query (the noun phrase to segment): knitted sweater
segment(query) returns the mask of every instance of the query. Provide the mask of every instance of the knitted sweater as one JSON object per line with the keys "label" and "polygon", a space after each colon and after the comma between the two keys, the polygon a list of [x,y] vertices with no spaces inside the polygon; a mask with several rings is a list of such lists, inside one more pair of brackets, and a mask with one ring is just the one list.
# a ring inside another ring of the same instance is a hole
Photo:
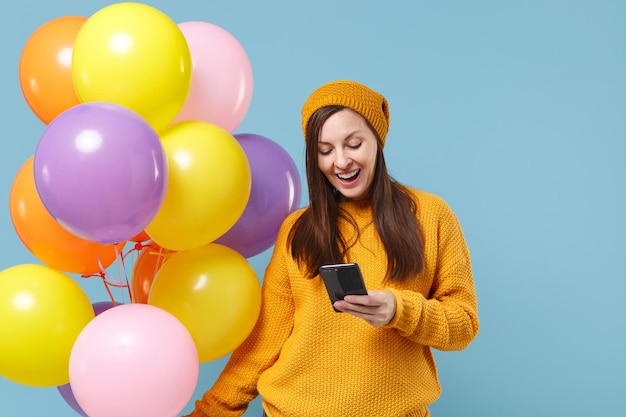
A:
{"label": "knitted sweater", "polygon": [[[229,417],[243,414],[251,400],[261,394],[263,406],[268,416],[317,417],[328,416],[365,417],[428,416],[427,406],[439,398],[440,388],[431,348],[442,350],[459,350],[468,346],[478,332],[477,304],[468,250],[457,217],[440,197],[413,189],[418,205],[418,216],[425,235],[425,270],[413,279],[397,282],[385,280],[387,260],[382,244],[375,229],[369,204],[361,202],[341,203],[358,222],[360,241],[349,250],[347,260],[360,264],[367,288],[386,290],[396,295],[397,313],[388,325],[377,328],[356,317],[333,310],[321,278],[306,279],[286,247],[288,233],[301,210],[290,214],[282,225],[262,285],[262,308],[255,327],[245,342],[236,349],[215,384],[196,404],[196,409],[188,417]],[[347,222],[341,220],[340,228],[349,241],[357,236]]]}

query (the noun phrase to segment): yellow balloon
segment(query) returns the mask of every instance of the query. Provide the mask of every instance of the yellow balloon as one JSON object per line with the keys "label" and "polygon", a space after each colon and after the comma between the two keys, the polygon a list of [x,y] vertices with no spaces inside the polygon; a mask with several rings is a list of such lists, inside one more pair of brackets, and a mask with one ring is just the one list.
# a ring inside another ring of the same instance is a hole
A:
{"label": "yellow balloon", "polygon": [[259,281],[252,267],[244,257],[234,250],[222,245],[212,243],[202,247],[173,254],[158,272],[156,276],[149,294],[148,303],[166,310],[175,316],[186,326],[193,338],[199,354],[200,363],[207,362],[221,357],[229,353],[245,340],[257,321],[261,304],[261,291]]}
{"label": "yellow balloon", "polygon": [[69,382],[69,361],[73,344],[82,330],[95,315],[93,307],[87,295],[77,283],[67,275],[50,267],[36,264],[21,264],[6,269],[0,272],[0,374],[8,379],[21,384],[40,387],[49,387],[62,385]]}
{"label": "yellow balloon", "polygon": [[140,115],[158,132],[164,129],[179,113],[187,97],[191,79],[191,56],[185,37],[176,23],[156,8],[143,4],[131,2],[123,2],[104,7],[88,18],[79,31],[74,42],[72,57],[72,75],[76,92],[81,102],[101,101],[114,103],[127,107]]}
{"label": "yellow balloon", "polygon": [[161,247],[176,251],[187,250],[205,245],[214,241],[234,225],[245,210],[251,192],[251,169],[244,149],[232,135],[223,129],[213,124],[197,121],[188,121],[175,124],[160,136],[168,162],[168,183],[164,200],[159,210],[145,230],[152,240]]}

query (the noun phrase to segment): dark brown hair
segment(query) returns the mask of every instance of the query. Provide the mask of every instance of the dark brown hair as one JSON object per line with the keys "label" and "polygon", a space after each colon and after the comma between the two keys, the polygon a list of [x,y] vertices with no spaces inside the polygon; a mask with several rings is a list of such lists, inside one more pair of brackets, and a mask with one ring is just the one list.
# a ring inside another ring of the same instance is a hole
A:
{"label": "dark brown hair", "polygon": [[[293,257],[304,270],[307,277],[314,278],[319,272],[319,267],[324,264],[347,262],[345,256],[349,248],[348,244],[338,229],[338,219],[342,218],[356,226],[356,222],[349,213],[339,207],[338,203],[341,196],[329,182],[320,169],[318,163],[318,139],[322,126],[331,115],[345,108],[341,106],[327,106],[316,111],[309,120],[306,132],[306,173],[309,195],[309,205],[295,223],[290,232],[288,242]],[[423,232],[416,215],[418,208],[408,189],[393,179],[388,173],[380,141],[371,125],[370,128],[378,140],[378,147],[374,178],[370,188],[370,198],[375,227],[381,239],[388,258],[387,277],[392,280],[403,280],[417,275],[424,268],[424,243]]]}

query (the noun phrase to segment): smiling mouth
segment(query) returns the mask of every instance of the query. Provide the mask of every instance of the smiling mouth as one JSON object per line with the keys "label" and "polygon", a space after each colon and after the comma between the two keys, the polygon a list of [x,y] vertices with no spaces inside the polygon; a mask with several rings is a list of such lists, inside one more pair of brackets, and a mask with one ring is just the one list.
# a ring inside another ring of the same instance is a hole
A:
{"label": "smiling mouth", "polygon": [[360,169],[348,173],[338,174],[335,175],[342,181],[345,182],[351,182],[355,180],[358,176],[360,173]]}

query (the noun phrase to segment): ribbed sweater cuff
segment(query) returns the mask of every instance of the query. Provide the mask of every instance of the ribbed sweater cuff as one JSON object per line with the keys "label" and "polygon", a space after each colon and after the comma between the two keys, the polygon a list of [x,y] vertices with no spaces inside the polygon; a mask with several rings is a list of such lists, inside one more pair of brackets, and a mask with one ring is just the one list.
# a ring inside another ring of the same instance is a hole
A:
{"label": "ribbed sweater cuff", "polygon": [[196,401],[196,408],[190,414],[182,416],[180,417],[209,417],[208,415],[203,412],[200,408],[200,401]]}
{"label": "ribbed sweater cuff", "polygon": [[412,328],[416,320],[419,315],[417,311],[419,307],[412,298],[404,297],[403,296],[402,292],[392,288],[385,288],[385,290],[391,292],[394,296],[396,300],[396,312],[393,318],[387,325],[383,326],[385,328],[394,328],[403,333],[407,334],[412,332]]}

